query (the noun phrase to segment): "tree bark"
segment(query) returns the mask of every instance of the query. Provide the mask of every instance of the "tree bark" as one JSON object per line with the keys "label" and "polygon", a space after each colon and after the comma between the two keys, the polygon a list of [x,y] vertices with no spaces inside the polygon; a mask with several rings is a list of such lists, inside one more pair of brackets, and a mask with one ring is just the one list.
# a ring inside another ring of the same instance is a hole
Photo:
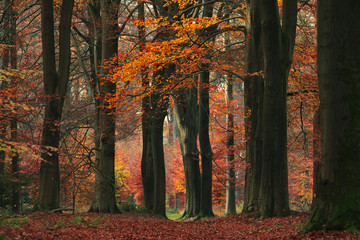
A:
{"label": "tree bark", "polygon": [[[97,114],[95,138],[98,147],[95,165],[95,189],[94,200],[89,210],[91,212],[100,212],[119,213],[120,211],[116,203],[115,168],[115,124],[116,108],[110,106],[106,99],[100,98],[97,102]],[[102,33],[101,60],[104,67],[107,59],[113,64],[117,64],[111,61],[112,58],[116,57],[118,50],[118,17],[119,1],[102,0],[100,3]],[[105,80],[101,83],[97,81],[96,94],[102,97],[108,94],[113,96],[116,91],[116,84]],[[106,66],[102,72],[102,74],[108,74],[108,70],[105,70],[110,66]]]}
{"label": "tree bark", "polygon": [[263,58],[263,50],[261,36],[261,24],[259,14],[259,8],[257,0],[247,1],[248,6],[247,10],[246,29],[246,71],[248,75],[245,80],[244,85],[245,120],[246,154],[246,168],[245,179],[244,202],[243,213],[250,213],[258,210],[258,202],[261,178],[262,160],[262,127],[261,123],[263,107],[263,77],[262,75],[264,67]]}
{"label": "tree bark", "polygon": [[163,88],[166,80],[173,72],[175,66],[168,65],[154,75],[153,82],[153,92],[151,95],[151,104],[153,111],[152,115],[151,128],[151,146],[153,162],[154,176],[154,200],[153,213],[161,216],[166,217],[166,187],[165,164],[163,142],[163,130],[164,120],[167,114],[168,102],[168,96],[164,93]]}
{"label": "tree bark", "polygon": [[212,209],[212,152],[210,140],[209,135],[209,116],[210,112],[209,105],[209,87],[208,89],[210,75],[209,70],[209,64],[201,64],[200,80],[199,101],[199,138],[201,157],[201,200],[199,217],[201,218],[210,217],[214,216]]}
{"label": "tree bark", "polygon": [[227,168],[226,173],[227,171],[226,194],[226,216],[236,215],[235,194],[235,181],[234,158],[235,160],[234,151],[234,117],[231,111],[231,106],[233,98],[233,79],[231,75],[227,77],[225,93],[225,99],[227,103],[228,107],[228,112],[226,115],[226,164]]}
{"label": "tree bark", "polygon": [[[142,144],[141,173],[142,177],[144,196],[144,205],[148,210],[152,210],[154,205],[154,173],[152,153],[152,147],[150,135],[151,122],[151,118],[150,97],[145,94],[142,99]],[[138,28],[140,51],[143,51],[145,42],[146,35],[145,28],[141,25],[139,25]],[[145,22],[145,11],[144,4],[142,1],[138,9],[138,17],[141,21]],[[148,77],[141,73],[142,82],[142,86],[144,90],[150,88]]]}
{"label": "tree bark", "polygon": [[[7,146],[6,145],[7,128],[10,122],[7,119],[7,115],[8,109],[4,106],[6,102],[4,100],[0,106],[0,113],[1,111],[0,120],[0,175],[3,179],[3,181],[0,181],[0,207],[5,208],[7,204],[6,200],[7,192],[5,177],[5,164],[6,154],[5,150]],[[0,27],[1,29],[1,44],[5,44],[0,48],[3,52],[1,55],[1,68],[6,71],[8,71],[10,60],[10,50],[11,40],[10,31],[11,25],[10,21],[11,17],[10,15],[11,11],[11,0],[7,0],[0,3],[2,14],[2,19]],[[0,91],[6,90],[9,86],[8,81],[2,81],[0,85]],[[1,97],[5,100],[6,99],[6,95]]]}
{"label": "tree bark", "polygon": [[320,125],[320,108],[318,108],[315,113],[314,115],[313,124],[313,195],[311,209],[313,210],[315,206],[315,199],[318,194],[320,182],[320,160],[321,162],[320,137],[321,137],[320,130],[321,126]]}
{"label": "tree bark", "polygon": [[260,190],[259,195],[260,200],[259,211],[259,215],[262,217],[285,216],[290,214],[288,191],[287,156],[287,107],[286,103],[287,91],[287,80],[292,60],[293,48],[295,39],[295,35],[297,10],[297,0],[285,1],[283,7],[283,18],[281,27],[277,0],[260,0],[259,5],[262,29],[262,40],[264,55],[264,94],[263,103],[262,130],[263,134],[262,155],[263,157]]}
{"label": "tree bark", "polygon": [[59,70],[56,71],[54,31],[53,1],[47,0],[41,0],[41,7],[42,42],[43,50],[43,66],[44,90],[47,97],[46,102],[43,129],[41,143],[43,147],[42,160],[40,170],[40,183],[39,194],[36,208],[40,210],[50,210],[59,208],[60,204],[59,195],[60,197],[59,155],[58,150],[60,138],[60,124],[63,105],[69,78],[70,54],[70,38],[71,20],[74,2],[74,0],[64,1],[61,7],[61,13],[59,29]]}
{"label": "tree bark", "polygon": [[315,199],[315,206],[313,213],[306,226],[304,231],[323,230],[349,230],[360,231],[360,226],[360,120],[359,108],[360,98],[360,45],[358,44],[360,35],[360,20],[357,15],[360,10],[360,2],[349,1],[319,0],[317,20],[318,32],[318,70],[320,101],[321,145],[320,182],[318,192]]}
{"label": "tree bark", "polygon": [[189,88],[185,89],[182,89],[175,93],[175,114],[179,132],[179,138],[184,167],[186,188],[186,207],[182,217],[183,219],[197,216],[199,214],[200,202],[200,178],[199,157],[199,153],[197,145],[198,128],[197,123],[198,108],[197,103],[197,92],[196,88]]}
{"label": "tree bark", "polygon": [[[200,78],[199,96],[199,139],[201,158],[201,200],[199,218],[203,218],[215,216],[214,215],[212,208],[212,152],[210,140],[209,135],[209,118],[210,114],[209,101],[209,94],[210,74],[209,69],[210,65],[205,62],[200,64],[200,73],[199,80]],[[203,17],[211,18],[213,15],[213,4],[211,4],[209,0],[204,0],[205,5],[203,11]],[[212,26],[204,30],[204,36],[213,31],[216,26]]]}
{"label": "tree bark", "polygon": [[[12,185],[12,211],[18,214],[21,210],[21,194],[20,189],[21,191],[20,176],[20,168],[19,163],[20,159],[17,149],[13,147],[12,154],[12,174],[14,178]],[[10,32],[11,46],[10,54],[11,58],[10,63],[12,71],[13,70],[17,69],[17,60],[18,62],[17,53],[17,27],[16,22],[17,18],[14,3],[13,0],[10,4]],[[18,128],[17,116],[16,111],[10,120],[11,142],[18,142]],[[16,75],[11,78],[11,88],[16,90],[17,80]],[[12,101],[16,103],[16,96],[11,96]],[[17,93],[17,91],[14,92]]]}

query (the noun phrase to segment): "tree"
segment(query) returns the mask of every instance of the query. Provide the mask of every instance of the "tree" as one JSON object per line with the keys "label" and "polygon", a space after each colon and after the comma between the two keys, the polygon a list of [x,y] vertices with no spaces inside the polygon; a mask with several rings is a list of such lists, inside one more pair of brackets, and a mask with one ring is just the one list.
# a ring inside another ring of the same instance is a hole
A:
{"label": "tree", "polygon": [[[280,20],[278,1],[255,0],[250,2],[250,8],[254,7],[252,18],[255,24],[253,27],[257,28],[257,32],[253,32],[255,35],[260,34],[255,44],[262,44],[250,47],[260,47],[262,51],[259,56],[264,62],[263,72],[264,76],[264,84],[254,88],[256,94],[260,93],[255,101],[251,100],[246,102],[251,106],[250,110],[254,109],[256,101],[259,105],[256,123],[260,125],[260,146],[255,146],[255,152],[261,151],[261,178],[260,180],[258,201],[259,215],[262,217],[283,216],[289,214],[288,186],[287,161],[287,107],[286,103],[287,93],[287,81],[292,59],[296,30],[297,0],[285,1],[284,0],[282,22]],[[260,169],[259,165],[252,164],[250,168],[255,168],[255,171]],[[249,154],[254,154],[252,149]],[[253,37],[253,34],[247,37]],[[260,22],[256,22],[258,18]],[[263,69],[255,69],[260,71]]]}
{"label": "tree", "polygon": [[46,97],[45,113],[41,143],[44,148],[41,157],[45,160],[41,162],[40,175],[40,184],[39,195],[36,208],[42,210],[49,210],[59,208],[60,204],[59,198],[60,194],[59,167],[59,154],[58,150],[60,138],[60,125],[63,105],[69,79],[70,57],[70,36],[71,22],[74,0],[64,1],[61,6],[58,44],[59,46],[59,53],[58,64],[56,63],[54,19],[54,0],[41,0],[41,15],[43,59],[43,74],[44,90]]}
{"label": "tree", "polygon": [[263,58],[263,53],[261,35],[261,25],[258,6],[256,1],[252,0],[253,1],[248,0],[246,12],[247,16],[246,21],[246,73],[248,74],[244,82],[244,93],[245,117],[246,156],[246,169],[245,178],[244,201],[243,213],[253,212],[258,210],[258,202],[261,178],[262,150],[262,140],[261,136],[262,128],[261,122],[262,114],[263,92],[263,79],[262,72],[264,67]]}
{"label": "tree", "polygon": [[[115,142],[115,116],[116,108],[110,104],[109,100],[106,99],[107,95],[114,96],[116,91],[116,83],[105,79],[101,83],[100,79],[95,79],[94,86],[96,114],[95,127],[96,158],[95,161],[95,192],[94,200],[90,208],[89,212],[106,212],[115,213],[120,212],[117,206],[115,196]],[[116,63],[118,48],[118,36],[119,32],[118,21],[118,12],[120,1],[100,0],[100,6],[98,1],[94,1],[94,5],[89,6],[94,10],[94,27],[97,28],[96,24],[101,21],[101,30],[96,33],[101,32],[101,45],[95,45],[96,48],[95,63],[97,69],[102,65],[103,69],[100,73],[104,75],[109,74],[109,69],[113,66],[105,66],[108,64]],[[101,59],[101,63],[97,62]],[[96,6],[101,8],[95,8]]]}
{"label": "tree", "polygon": [[284,216],[290,213],[288,196],[287,141],[287,110],[286,106],[287,94],[287,80],[292,60],[296,32],[297,0],[284,1],[283,10],[282,26],[281,27],[277,1],[266,1],[264,0],[260,2],[260,14],[262,21],[262,36],[264,56],[264,83],[263,114],[262,118],[263,130],[263,136],[262,155],[263,159],[260,189],[259,196],[261,200],[259,207],[261,217]]}
{"label": "tree", "polygon": [[183,159],[186,189],[186,207],[182,218],[196,217],[199,213],[200,205],[200,178],[199,157],[199,153],[197,145],[198,127],[197,114],[198,116],[198,107],[197,103],[198,97],[195,86],[179,89],[175,95],[175,114],[179,132],[179,138],[181,151]]}
{"label": "tree", "polygon": [[304,231],[340,229],[360,231],[360,179],[359,175],[360,165],[360,114],[359,110],[360,102],[360,46],[358,42],[360,35],[360,19],[356,16],[360,8],[360,2],[327,0],[318,0],[318,17],[317,21],[318,31],[318,71],[320,98],[321,143],[320,182],[315,200],[315,205],[313,213],[306,226]]}
{"label": "tree", "polygon": [[[200,81],[199,94],[199,141],[201,157],[201,199],[199,216],[201,218],[214,216],[212,209],[212,152],[210,140],[209,135],[209,119],[210,115],[209,102],[209,93],[210,73],[208,59],[204,59],[204,62],[200,64],[200,72],[199,77]],[[205,5],[203,11],[203,17],[210,18],[213,16],[213,5],[208,1],[204,1]],[[204,30],[205,37],[210,31],[210,35],[218,26],[214,25]]]}
{"label": "tree", "polygon": [[226,200],[226,215],[236,215],[235,194],[235,173],[234,162],[235,158],[234,149],[234,117],[231,111],[231,107],[230,106],[233,99],[233,85],[234,81],[231,75],[227,77],[225,93],[225,98],[228,106],[228,112],[226,115],[226,163],[227,167],[226,171],[227,173]]}
{"label": "tree", "polygon": [[[141,121],[142,133],[142,147],[141,170],[142,180],[143,184],[144,200],[144,204],[147,209],[151,210],[153,209],[154,199],[153,192],[154,194],[154,174],[152,154],[151,148],[150,127],[150,98],[147,94],[142,97],[142,117]],[[139,25],[138,27],[138,31],[140,47],[140,51],[144,51],[146,36],[145,26]],[[138,16],[140,21],[145,22],[145,6],[144,2],[141,2],[138,11]],[[143,72],[139,74],[141,74],[142,82],[142,87],[145,89],[149,87],[149,82],[147,76],[144,76]]]}

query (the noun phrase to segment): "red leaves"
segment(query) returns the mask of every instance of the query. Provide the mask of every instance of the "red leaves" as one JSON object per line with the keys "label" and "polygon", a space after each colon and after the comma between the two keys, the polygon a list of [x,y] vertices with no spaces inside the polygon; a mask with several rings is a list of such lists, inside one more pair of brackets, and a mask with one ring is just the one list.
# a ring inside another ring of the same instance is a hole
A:
{"label": "red leaves", "polygon": [[136,214],[132,213],[116,214],[97,214],[83,213],[75,216],[70,214],[45,213],[34,213],[26,216],[32,220],[27,222],[19,228],[4,226],[0,227],[0,233],[7,235],[9,239],[358,239],[360,235],[349,231],[315,232],[300,235],[299,232],[309,215],[301,213],[296,213],[289,217],[264,219],[253,219],[253,214],[237,215],[232,217],[197,221],[185,221],[181,222],[168,220],[159,217],[146,214]]}

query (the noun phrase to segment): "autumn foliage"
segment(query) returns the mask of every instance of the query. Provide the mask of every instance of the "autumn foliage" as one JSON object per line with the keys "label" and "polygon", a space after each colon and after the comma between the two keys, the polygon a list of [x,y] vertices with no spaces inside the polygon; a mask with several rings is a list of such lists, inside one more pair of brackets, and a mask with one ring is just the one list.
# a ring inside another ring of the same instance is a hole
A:
{"label": "autumn foliage", "polygon": [[296,213],[289,217],[265,219],[253,219],[250,214],[241,215],[225,218],[204,220],[200,221],[184,221],[182,222],[169,220],[146,214],[124,213],[120,215],[108,214],[94,214],[86,213],[73,215],[69,214],[43,213],[38,213],[40,212],[27,215],[0,218],[0,233],[11,239],[300,239],[358,239],[360,234],[347,231],[315,232],[304,234],[298,234],[309,215],[302,213]]}
{"label": "autumn foliage", "polygon": [[[245,48],[244,20],[245,3],[231,10],[234,17],[223,20],[220,15],[211,18],[199,17],[186,17],[183,13],[194,1],[178,0],[166,1],[166,5],[176,4],[180,12],[172,19],[155,15],[149,9],[144,21],[137,16],[132,6],[121,6],[119,21],[119,53],[98,66],[102,73],[91,77],[91,57],[88,48],[94,42],[85,42],[95,35],[94,28],[102,26],[97,22],[90,26],[86,10],[90,1],[85,0],[75,1],[71,53],[72,65],[62,121],[58,123],[61,129],[61,143],[59,149],[47,149],[40,145],[41,130],[45,101],[53,96],[45,96],[39,60],[41,53],[40,35],[36,33],[40,24],[39,9],[33,0],[28,4],[21,0],[17,2],[19,28],[23,30],[18,33],[16,45],[0,44],[0,56],[5,56],[10,48],[18,46],[18,60],[17,69],[11,69],[10,65],[0,70],[0,152],[8,157],[1,159],[0,180],[6,183],[20,182],[23,191],[24,209],[32,206],[36,201],[39,183],[40,154],[45,151],[55,150],[59,152],[60,182],[61,190],[60,205],[76,212],[87,211],[93,198],[95,178],[94,167],[95,157],[94,128],[95,116],[94,101],[102,100],[107,102],[106,108],[117,109],[113,116],[116,120],[116,151],[115,162],[116,200],[119,205],[127,202],[142,207],[144,198],[141,174],[141,119],[144,110],[141,106],[141,100],[155,93],[160,94],[160,101],[168,101],[168,115],[165,119],[164,136],[167,205],[168,211],[175,208],[175,195],[179,197],[180,205],[178,211],[182,212],[185,206],[186,187],[184,170],[176,125],[172,115],[174,93],[183,88],[199,89],[206,87],[210,88],[210,135],[213,152],[213,201],[215,212],[218,216],[223,216],[226,199],[226,181],[235,181],[237,209],[239,213],[243,204],[246,146],[244,115],[249,114],[244,107]],[[308,216],[300,212],[286,218],[252,219],[252,215],[237,215],[232,217],[193,222],[188,221],[176,222],[144,214],[125,213],[121,215],[97,214],[62,214],[37,212],[29,215],[0,216],[0,231],[10,238],[37,239],[74,239],[74,235],[79,239],[152,239],[156,238],[173,239],[244,239],[288,239],[343,238],[360,237],[353,233],[344,232],[297,234]],[[318,85],[316,75],[315,4],[299,4],[299,17],[293,63],[289,74],[287,106],[288,131],[289,187],[291,209],[297,211],[310,211],[312,200],[314,150],[319,148],[313,144],[313,118],[319,106]],[[233,147],[235,158],[232,164],[236,173],[235,179],[228,179],[226,173],[226,120],[224,116],[229,113],[233,114],[235,119],[233,130],[235,134],[235,143]],[[116,84],[116,92],[96,95],[91,91],[92,77],[103,85],[110,82]],[[209,86],[200,86],[198,76],[202,62],[208,64],[211,77]],[[227,102],[225,98],[225,80],[229,75],[234,78],[234,100]],[[20,155],[20,180],[14,178],[11,172],[11,157],[14,152]],[[158,73],[166,68],[171,63],[175,69],[160,87],[156,85]],[[16,117],[18,124],[18,135],[16,141],[10,137],[9,120]],[[60,1],[55,1],[55,13],[56,25],[59,18]],[[138,31],[141,27],[147,30],[145,39],[139,39]],[[213,25],[218,30],[209,37],[205,32]],[[10,197],[2,201],[4,207],[10,204]],[[9,195],[12,190],[8,187],[2,191]],[[8,223],[18,221],[20,225],[15,227]],[[220,12],[220,4],[216,4],[215,9]],[[232,40],[225,44],[227,38]]]}

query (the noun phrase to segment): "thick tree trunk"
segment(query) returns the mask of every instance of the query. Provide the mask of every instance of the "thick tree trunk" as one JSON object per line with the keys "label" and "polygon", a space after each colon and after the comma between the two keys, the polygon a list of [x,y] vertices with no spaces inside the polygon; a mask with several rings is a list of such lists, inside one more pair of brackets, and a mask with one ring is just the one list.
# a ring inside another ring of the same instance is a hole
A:
{"label": "thick tree trunk", "polygon": [[280,24],[278,5],[277,0],[260,0],[259,5],[262,28],[262,40],[264,55],[264,88],[263,111],[262,121],[263,133],[263,137],[262,156],[263,156],[261,180],[259,198],[261,199],[259,207],[259,215],[262,217],[285,216],[290,213],[288,194],[287,153],[287,107],[286,103],[287,91],[287,81],[289,70],[291,65],[293,49],[295,38],[297,4],[296,0],[284,1],[283,11],[282,28]]}
{"label": "thick tree trunk", "polygon": [[[115,125],[116,107],[109,107],[109,104],[106,99],[99,99],[97,108],[96,135],[96,139],[98,147],[96,156],[95,169],[95,189],[94,200],[90,208],[89,212],[105,212],[116,213],[120,212],[116,203],[115,168]],[[118,28],[117,19],[119,5],[118,1],[102,0],[101,5],[102,41],[102,64],[104,65],[106,61],[116,56],[118,49]],[[116,84],[105,80],[103,83],[99,83],[97,88],[98,90],[97,94],[103,96],[107,94],[114,95],[116,91]],[[103,70],[103,74],[108,74],[107,70]]]}
{"label": "thick tree trunk", "polygon": [[360,116],[359,112],[360,94],[360,47],[359,43],[360,31],[360,20],[358,16],[360,1],[352,1],[318,0],[318,68],[320,100],[321,144],[321,174],[319,188],[315,200],[315,206],[312,216],[305,227],[305,231],[320,230],[347,230],[360,231]]}
{"label": "thick tree trunk", "polygon": [[253,212],[258,210],[258,201],[261,177],[262,155],[262,128],[261,121],[262,117],[263,91],[263,79],[262,72],[264,68],[261,35],[261,25],[259,15],[259,9],[256,1],[248,1],[246,25],[247,38],[246,39],[246,71],[248,75],[246,78],[244,85],[245,121],[246,151],[246,168],[245,179],[244,202],[243,213]]}
{"label": "thick tree trunk", "polygon": [[43,70],[44,86],[45,94],[49,97],[46,101],[42,139],[43,152],[40,156],[45,160],[41,162],[40,173],[40,182],[39,195],[36,208],[40,210],[48,210],[60,208],[60,184],[58,150],[60,138],[60,124],[63,104],[69,77],[70,55],[70,36],[71,20],[74,0],[64,1],[61,7],[61,14],[59,30],[59,72],[56,71],[54,31],[53,1],[45,0],[41,0],[41,12],[43,59]]}
{"label": "thick tree trunk", "polygon": [[198,108],[197,103],[197,92],[196,88],[191,88],[187,89],[180,89],[175,95],[175,114],[178,127],[180,144],[183,159],[186,187],[186,208],[182,218],[196,217],[199,213],[200,203],[200,179],[199,156],[197,145],[198,128],[197,123]]}

